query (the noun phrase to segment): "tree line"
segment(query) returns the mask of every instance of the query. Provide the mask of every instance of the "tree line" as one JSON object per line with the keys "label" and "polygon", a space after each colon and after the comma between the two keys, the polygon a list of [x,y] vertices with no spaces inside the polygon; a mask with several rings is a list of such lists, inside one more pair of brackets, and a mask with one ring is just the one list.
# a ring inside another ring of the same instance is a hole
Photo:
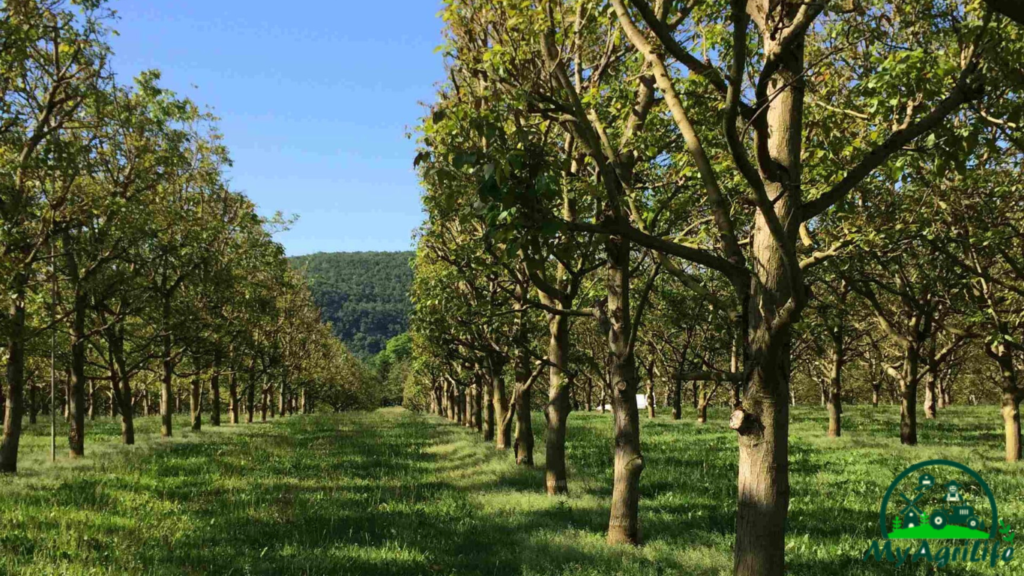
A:
{"label": "tree line", "polygon": [[[843,400],[899,404],[901,443],[916,445],[919,402],[928,418],[958,400],[999,404],[1008,461],[1019,462],[1023,300],[1021,100],[1024,20],[1012,3],[944,1],[891,3],[862,0],[808,3],[787,1],[549,0],[533,3],[448,0],[442,13],[447,77],[419,128],[418,166],[428,218],[420,233],[413,286],[413,365],[405,402],[473,426],[524,465],[533,465],[532,405],[543,407],[546,491],[553,495],[568,492],[566,431],[573,408],[611,405],[614,429],[614,473],[607,535],[609,543],[641,543],[638,504],[644,468],[637,394],[646,395],[649,416],[666,403],[680,419],[685,395],[703,422],[710,403],[727,402],[738,441],[735,574],[783,575],[789,490],[789,406],[819,397],[829,412],[828,436],[841,436]],[[547,397],[536,403],[531,395],[546,385]]]}
{"label": "tree line", "polygon": [[212,113],[160,86],[158,71],[143,72],[130,86],[119,82],[111,70],[108,43],[113,13],[99,0],[11,0],[0,6],[0,252],[4,382],[3,442],[0,446],[0,472],[16,472],[24,418],[35,424],[40,412],[62,412],[67,421],[70,456],[84,456],[88,421],[101,410],[121,418],[123,443],[135,443],[134,417],[160,414],[163,436],[173,436],[173,415],[187,404],[193,430],[201,430],[204,418],[217,427],[225,410],[231,423],[278,414],[310,411],[321,403],[337,410],[369,404],[362,385],[366,370],[331,333],[314,304],[305,279],[291,269],[272,233],[289,224],[282,217],[262,218],[251,201],[231,188],[225,173],[231,162]]}
{"label": "tree line", "polygon": [[290,262],[307,276],[313,296],[325,319],[331,323],[335,334],[356,355],[366,358],[384,351],[389,340],[407,331],[410,311],[409,290],[412,280],[411,260],[415,254],[411,252],[342,252],[338,253],[320,253],[290,258]]}

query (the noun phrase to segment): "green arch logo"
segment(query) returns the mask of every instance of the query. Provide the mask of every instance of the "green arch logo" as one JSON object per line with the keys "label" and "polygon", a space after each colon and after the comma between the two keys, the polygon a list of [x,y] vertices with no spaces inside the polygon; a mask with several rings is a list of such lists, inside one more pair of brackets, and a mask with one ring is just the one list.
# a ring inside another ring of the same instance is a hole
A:
{"label": "green arch logo", "polygon": [[[879,516],[879,530],[883,540],[908,539],[979,540],[999,538],[999,525],[997,503],[989,486],[979,474],[965,465],[947,460],[929,460],[910,466],[897,476],[886,492],[881,504]],[[963,479],[965,475],[978,484],[987,500],[991,516],[975,513],[975,508],[967,503],[957,478]],[[894,493],[909,476],[926,469],[924,473],[919,474],[916,489],[909,495],[900,492],[901,504],[906,504],[894,518],[888,518],[888,507]],[[942,468],[949,468],[958,471],[940,475]],[[933,504],[936,499],[941,502],[937,505]],[[893,529],[889,529],[891,520]],[[930,507],[926,502],[933,502]]]}

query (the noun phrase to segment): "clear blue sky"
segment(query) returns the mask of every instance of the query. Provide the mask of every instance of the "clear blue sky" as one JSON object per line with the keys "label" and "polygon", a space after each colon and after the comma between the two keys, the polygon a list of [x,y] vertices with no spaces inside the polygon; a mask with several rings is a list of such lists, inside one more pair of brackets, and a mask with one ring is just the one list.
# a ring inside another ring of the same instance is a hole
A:
{"label": "clear blue sky", "polygon": [[440,0],[397,0],[385,3],[348,0],[110,0],[121,19],[114,25],[120,35],[112,40],[115,53],[114,65],[123,83],[143,69],[161,69],[165,86],[214,109],[235,163],[230,173],[233,186],[249,195],[266,215],[278,210],[301,217],[293,229],[278,236],[290,256],[321,251],[404,250],[412,248],[411,234],[422,218],[418,182],[412,167],[415,143],[405,137],[423,113],[421,102],[431,102],[436,83],[444,77],[441,57],[433,51],[440,42]]}

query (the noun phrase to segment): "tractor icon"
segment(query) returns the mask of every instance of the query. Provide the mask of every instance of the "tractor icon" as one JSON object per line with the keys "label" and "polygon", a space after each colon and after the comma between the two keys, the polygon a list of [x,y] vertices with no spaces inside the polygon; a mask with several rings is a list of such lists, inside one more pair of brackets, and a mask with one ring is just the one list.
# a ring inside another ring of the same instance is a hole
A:
{"label": "tractor icon", "polygon": [[942,496],[946,506],[935,509],[927,517],[918,504],[930,489],[936,486],[935,478],[929,474],[924,474],[919,477],[913,498],[909,498],[905,495],[899,495],[907,505],[898,513],[902,519],[900,528],[911,529],[921,526],[926,522],[935,530],[942,530],[948,525],[963,526],[971,529],[985,531],[985,524],[975,513],[974,508],[963,504],[964,496],[959,483],[955,481],[948,482],[944,485],[945,491]]}
{"label": "tractor icon", "polygon": [[974,507],[963,505],[953,507],[946,509],[941,508],[933,511],[929,518],[929,524],[936,530],[941,530],[948,525],[952,525],[965,526],[969,528],[984,531],[984,523],[974,514]]}

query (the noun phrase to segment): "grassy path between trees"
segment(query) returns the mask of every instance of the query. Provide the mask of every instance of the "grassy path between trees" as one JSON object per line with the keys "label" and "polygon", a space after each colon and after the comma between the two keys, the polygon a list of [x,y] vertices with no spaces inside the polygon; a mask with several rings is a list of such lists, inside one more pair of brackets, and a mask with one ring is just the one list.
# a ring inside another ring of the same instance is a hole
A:
{"label": "grassy path between trees", "polygon": [[[471,431],[434,417],[389,408],[375,413],[293,417],[260,424],[207,428],[166,442],[158,438],[158,418],[141,419],[138,447],[119,446],[117,425],[107,418],[90,426],[84,461],[66,461],[66,439],[59,438],[60,462],[48,464],[48,423],[29,427],[22,472],[15,478],[0,478],[0,574],[310,574],[405,575],[424,574],[510,575],[615,575],[722,574],[730,571],[734,529],[736,440],[725,425],[726,413],[713,411],[708,426],[660,417],[641,422],[646,463],[640,513],[646,545],[638,549],[608,547],[604,542],[611,482],[610,415],[573,413],[569,427],[570,497],[549,498],[543,494],[543,469],[516,469],[511,454],[498,453]],[[860,556],[877,531],[877,507],[890,480],[910,463],[933,458],[956,459],[979,471],[997,493],[1001,515],[1020,531],[1024,526],[1024,470],[1001,462],[1000,416],[995,408],[950,407],[937,422],[922,422],[921,448],[904,448],[897,441],[897,408],[848,407],[842,440],[825,439],[827,419],[824,409],[799,407],[794,414],[792,458],[793,496],[787,552],[791,574],[893,574],[893,567],[860,563]],[[543,443],[538,434],[537,460],[543,466]],[[986,567],[975,573],[1002,573]],[[960,574],[958,565],[943,573]]]}

